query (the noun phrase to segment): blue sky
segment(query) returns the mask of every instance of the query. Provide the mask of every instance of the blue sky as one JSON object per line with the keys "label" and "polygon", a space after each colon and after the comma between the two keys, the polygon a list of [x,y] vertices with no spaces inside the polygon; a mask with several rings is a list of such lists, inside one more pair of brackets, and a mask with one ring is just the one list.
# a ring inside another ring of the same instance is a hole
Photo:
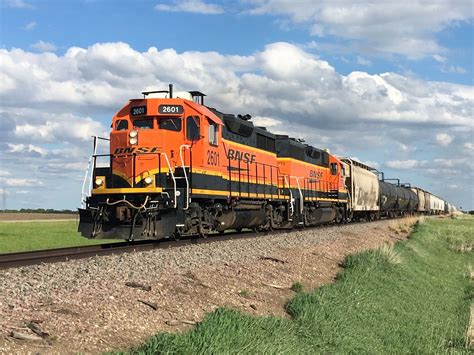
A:
{"label": "blue sky", "polygon": [[473,178],[472,156],[474,151],[473,126],[473,6],[471,1],[412,1],[408,3],[386,2],[260,0],[211,2],[197,0],[155,1],[50,1],[0,0],[0,137],[0,189],[6,189],[8,208],[36,207],[73,208],[78,206],[81,178],[90,146],[88,135],[106,132],[111,117],[128,98],[138,95],[143,89],[163,87],[171,81],[181,90],[197,89],[209,94],[209,102],[224,111],[252,114],[257,122],[269,125],[272,130],[301,136],[314,145],[369,162],[390,175],[423,187],[466,208],[474,209],[472,187],[466,187]]}

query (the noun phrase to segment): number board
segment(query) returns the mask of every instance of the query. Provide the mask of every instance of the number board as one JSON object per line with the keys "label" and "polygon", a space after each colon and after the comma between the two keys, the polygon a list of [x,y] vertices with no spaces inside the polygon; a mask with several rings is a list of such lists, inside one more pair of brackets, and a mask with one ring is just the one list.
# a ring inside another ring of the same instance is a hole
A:
{"label": "number board", "polygon": [[172,114],[170,115],[178,114],[182,114],[184,111],[183,106],[179,105],[160,105],[158,108],[158,113],[161,114]]}
{"label": "number board", "polygon": [[142,116],[147,114],[147,107],[145,106],[135,106],[137,107],[132,107],[130,110],[130,115],[133,116]]}

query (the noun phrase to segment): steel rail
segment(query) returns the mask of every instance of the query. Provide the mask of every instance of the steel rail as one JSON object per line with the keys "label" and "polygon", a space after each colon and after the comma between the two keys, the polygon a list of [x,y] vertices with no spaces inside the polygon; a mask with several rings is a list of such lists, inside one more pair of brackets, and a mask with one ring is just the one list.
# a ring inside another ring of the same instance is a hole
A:
{"label": "steel rail", "polygon": [[265,232],[257,232],[249,231],[249,232],[217,234],[211,235],[207,238],[200,238],[196,236],[190,237],[184,237],[178,240],[169,239],[155,240],[143,240],[131,242],[123,242],[93,245],[62,248],[0,254],[0,269],[6,269],[16,267],[36,265],[44,263],[52,263],[98,256],[136,252],[158,249],[164,249],[181,247],[189,245],[200,244],[238,239],[249,238],[270,233],[275,234],[281,231]]}
{"label": "steel rail", "polygon": [[[281,229],[270,231],[264,231],[258,232],[254,231],[232,232],[227,232],[223,234],[211,234],[206,238],[196,236],[184,237],[178,240],[171,239],[151,240],[141,240],[130,242],[122,242],[72,247],[41,250],[0,254],[0,270],[17,267],[36,265],[46,263],[62,262],[77,259],[82,259],[97,256],[128,253],[146,251],[157,249],[165,249],[181,247],[190,245],[203,244],[233,240],[289,233],[306,230],[328,228],[335,228],[344,226],[348,224],[327,224],[308,227]],[[364,221],[356,224],[373,223]]]}

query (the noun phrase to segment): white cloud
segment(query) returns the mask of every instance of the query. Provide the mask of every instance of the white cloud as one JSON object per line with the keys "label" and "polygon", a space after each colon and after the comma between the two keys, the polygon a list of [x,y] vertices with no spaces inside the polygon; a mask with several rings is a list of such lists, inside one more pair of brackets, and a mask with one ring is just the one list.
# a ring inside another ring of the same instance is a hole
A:
{"label": "white cloud", "polygon": [[34,29],[36,27],[37,23],[34,21],[27,23],[26,25],[21,28],[26,31],[30,31]]}
{"label": "white cloud", "polygon": [[369,60],[360,56],[357,56],[357,64],[365,66],[368,66],[372,65],[372,62]]}
{"label": "white cloud", "polygon": [[224,9],[219,5],[210,3],[206,3],[200,0],[177,0],[170,4],[166,4],[160,3],[155,6],[155,10],[161,11],[176,12],[186,12],[204,14],[220,14],[224,12]]}
{"label": "white cloud", "polygon": [[33,48],[41,52],[54,52],[57,48],[54,44],[50,42],[47,42],[40,40],[30,46]]}
{"label": "white cloud", "polygon": [[[162,89],[172,82],[176,90],[199,89],[207,94],[207,104],[229,113],[251,114],[256,125],[265,125],[273,132],[302,138],[320,148],[329,148],[336,154],[347,155],[353,152],[374,165],[384,155],[394,157],[385,167],[423,167],[425,174],[435,181],[435,173],[425,167],[424,145],[432,147],[433,138],[440,132],[449,132],[452,141],[448,148],[433,147],[433,155],[441,159],[452,150],[468,149],[469,135],[474,126],[472,112],[474,93],[472,86],[420,80],[414,77],[392,73],[371,74],[359,71],[342,75],[329,63],[292,44],[280,42],[270,44],[255,53],[245,56],[225,55],[215,52],[177,52],[173,49],[150,48],[142,52],[135,50],[125,43],[98,43],[87,48],[71,47],[63,54],[30,52],[19,49],[0,49],[0,158],[0,166],[6,171],[16,171],[21,156],[22,171],[28,171],[28,178],[44,182],[51,191],[58,191],[60,184],[72,194],[80,190],[80,179],[90,153],[90,135],[107,135],[111,117],[131,98],[141,97],[140,92],[149,89]],[[443,174],[459,174],[459,185],[467,174],[459,172],[467,166],[460,163]],[[14,180],[22,176],[3,176]],[[65,202],[64,207],[72,207],[70,202]],[[412,171],[407,168],[401,173]]]}
{"label": "white cloud", "polygon": [[439,55],[445,50],[436,42],[435,34],[456,23],[469,20],[472,16],[472,2],[468,0],[458,0],[454,2],[447,0],[414,0],[409,3],[401,2],[374,1],[356,2],[352,0],[340,0],[336,1],[328,0],[315,1],[311,0],[250,0],[252,8],[248,12],[255,15],[264,14],[273,14],[288,17],[294,23],[298,25],[306,25],[312,35],[320,37],[329,36],[335,36],[348,40],[360,50],[382,54],[399,54],[415,59],[427,56]]}
{"label": "white cloud", "polygon": [[35,186],[39,186],[43,185],[42,182],[37,180],[38,179],[24,178],[6,178],[0,177],[0,184],[2,184],[9,187],[24,187]]}
{"label": "white cloud", "polygon": [[393,169],[399,169],[403,170],[412,169],[418,167],[420,164],[420,162],[416,160],[410,159],[408,160],[394,160],[388,161],[386,162],[386,166]]}
{"label": "white cloud", "polygon": [[436,135],[436,140],[440,145],[444,147],[449,145],[453,140],[453,137],[446,133],[440,133]]}
{"label": "white cloud", "polygon": [[46,155],[47,152],[46,149],[30,144],[15,144],[7,143],[9,150],[10,153],[36,153],[40,155]]}
{"label": "white cloud", "polygon": [[441,63],[445,63],[447,59],[447,58],[438,54],[435,54],[432,56],[437,62]]}
{"label": "white cloud", "polygon": [[449,65],[451,66],[446,66],[441,68],[441,71],[446,73],[465,74],[466,74],[467,70],[462,67],[457,65]]}
{"label": "white cloud", "polygon": [[32,5],[28,3],[23,0],[6,0],[6,5],[11,8],[31,9],[32,9],[36,8]]}
{"label": "white cloud", "polygon": [[474,143],[470,142],[465,142],[467,143],[464,143],[463,147],[467,150],[469,151],[473,151],[474,153]]}
{"label": "white cloud", "polygon": [[45,117],[45,121],[44,121],[33,124],[29,123],[19,123],[15,128],[14,135],[22,140],[26,140],[33,139],[38,142],[46,142],[51,143],[59,141],[89,141],[91,136],[98,135],[103,136],[107,134],[105,128],[100,123],[89,118],[78,117],[70,114],[61,114],[56,116],[54,121]]}

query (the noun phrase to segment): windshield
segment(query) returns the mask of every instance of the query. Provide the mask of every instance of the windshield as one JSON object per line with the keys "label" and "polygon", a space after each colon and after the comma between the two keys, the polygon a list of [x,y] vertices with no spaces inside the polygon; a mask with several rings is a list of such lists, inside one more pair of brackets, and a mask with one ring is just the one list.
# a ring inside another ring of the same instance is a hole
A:
{"label": "windshield", "polygon": [[146,119],[136,119],[133,121],[133,125],[135,128],[142,129],[153,129],[153,124],[154,120],[152,118]]}
{"label": "windshield", "polygon": [[182,125],[182,121],[180,117],[163,117],[165,118],[160,118],[159,123],[159,128],[161,129],[179,132],[180,130],[181,132]]}

